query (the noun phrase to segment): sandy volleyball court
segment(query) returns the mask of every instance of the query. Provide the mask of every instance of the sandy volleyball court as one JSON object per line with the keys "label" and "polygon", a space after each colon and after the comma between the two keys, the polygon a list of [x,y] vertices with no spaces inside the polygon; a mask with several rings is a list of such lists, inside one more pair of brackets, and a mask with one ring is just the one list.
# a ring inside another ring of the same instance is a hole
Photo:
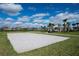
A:
{"label": "sandy volleyball court", "polygon": [[28,51],[42,47],[55,43],[61,41],[68,39],[68,37],[55,36],[51,35],[38,34],[32,33],[8,33],[7,35],[9,40],[11,43],[14,49],[17,53],[20,53]]}

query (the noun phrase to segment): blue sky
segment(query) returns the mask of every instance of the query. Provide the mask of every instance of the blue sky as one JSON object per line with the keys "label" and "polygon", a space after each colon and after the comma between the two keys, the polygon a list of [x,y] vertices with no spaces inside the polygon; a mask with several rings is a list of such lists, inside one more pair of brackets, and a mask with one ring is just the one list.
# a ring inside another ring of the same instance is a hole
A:
{"label": "blue sky", "polygon": [[79,4],[75,3],[77,4],[73,3],[68,3],[70,4],[66,3],[20,3],[16,4],[0,4],[0,27],[7,26],[8,27],[12,27],[10,28],[15,27],[34,27],[47,26],[48,23],[51,22],[55,24],[59,24],[57,23],[63,24],[63,19],[68,18],[68,22],[74,23],[79,22]]}

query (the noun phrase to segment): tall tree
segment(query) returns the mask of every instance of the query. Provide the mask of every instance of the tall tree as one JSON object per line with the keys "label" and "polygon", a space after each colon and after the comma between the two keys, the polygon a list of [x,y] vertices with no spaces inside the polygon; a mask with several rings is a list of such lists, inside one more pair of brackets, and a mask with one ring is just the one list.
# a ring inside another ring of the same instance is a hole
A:
{"label": "tall tree", "polygon": [[51,28],[51,23],[49,23],[48,26],[48,33],[52,32],[49,30],[51,30],[50,26]]}
{"label": "tall tree", "polygon": [[41,28],[44,32],[45,31],[47,30],[46,26],[41,26]]}
{"label": "tall tree", "polygon": [[71,30],[70,26],[70,22],[67,22],[67,31],[69,32]]}
{"label": "tall tree", "polygon": [[63,29],[66,33],[67,29],[67,19],[64,19],[63,22],[64,22],[63,26],[65,27]]}
{"label": "tall tree", "polygon": [[48,32],[50,32],[54,31],[54,27],[53,29],[54,24],[50,23],[48,25]]}

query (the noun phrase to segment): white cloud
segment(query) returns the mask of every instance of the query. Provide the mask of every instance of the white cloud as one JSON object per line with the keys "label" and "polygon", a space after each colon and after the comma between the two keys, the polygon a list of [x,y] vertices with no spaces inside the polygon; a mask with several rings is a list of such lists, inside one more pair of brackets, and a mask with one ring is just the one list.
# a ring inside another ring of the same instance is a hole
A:
{"label": "white cloud", "polygon": [[[46,21],[47,20],[40,20],[40,17],[39,20],[33,20],[36,22],[32,23],[34,22],[27,22],[27,21],[29,17],[27,16],[22,16],[24,17],[19,17],[21,18],[16,21],[12,18],[8,18],[4,19],[4,22],[3,19],[1,18],[0,17],[1,24],[2,22],[3,20],[3,25],[5,27],[14,28],[18,27],[23,28],[30,28],[34,27],[38,28],[42,26],[46,26],[46,25],[42,23]],[[2,25],[0,26],[1,28]],[[25,23],[25,21],[26,21],[26,22]],[[23,22],[24,22],[24,23],[23,24]]]}
{"label": "white cloud", "polygon": [[2,20],[4,19],[0,18],[0,24],[4,21]]}
{"label": "white cloud", "polygon": [[32,28],[34,24],[32,23],[23,23],[22,26],[24,28]]}
{"label": "white cloud", "polygon": [[[37,27],[46,26],[46,24],[49,24],[47,23],[52,22],[56,24],[58,23],[62,24],[64,19],[68,18],[68,21],[71,22],[78,22],[79,20],[79,14],[75,13],[71,13],[65,12],[64,13],[60,13],[55,16],[52,16],[47,19],[46,17],[46,19],[42,17],[48,16],[45,14],[36,14],[32,16],[27,16],[23,16],[18,18],[16,22],[13,18],[8,18],[4,19],[4,22],[2,18],[0,18],[0,22],[2,23],[3,22],[5,26],[14,27],[29,27],[27,28],[33,27]],[[32,17],[34,18],[32,19],[31,17]],[[31,22],[30,23],[30,21],[31,21]]]}
{"label": "white cloud", "polygon": [[45,19],[43,22],[43,23],[47,24],[51,21],[49,19]]}
{"label": "white cloud", "polygon": [[37,19],[32,22],[37,23],[41,23],[46,24],[50,22],[50,20],[46,19]]}
{"label": "white cloud", "polygon": [[31,26],[33,27],[40,28],[42,26],[46,26],[46,24],[39,23],[41,24],[37,23],[35,23]]}
{"label": "white cloud", "polygon": [[8,22],[13,22],[15,20],[12,18],[6,18],[5,21]]}
{"label": "white cloud", "polygon": [[20,14],[20,11],[23,9],[21,5],[19,4],[11,4],[13,3],[9,4],[11,3],[7,3],[5,4],[0,4],[0,10],[3,11],[3,12],[8,14],[9,15],[14,16]]}
{"label": "white cloud", "polygon": [[43,20],[39,20],[37,19],[32,22],[38,23],[41,23],[45,21]]}
{"label": "white cloud", "polygon": [[35,14],[30,17],[33,21],[35,23],[47,23],[50,22],[46,19],[43,18],[50,15],[49,14],[49,13],[38,13],[40,14]]}
{"label": "white cloud", "polygon": [[29,16],[21,16],[23,17],[19,17],[17,21],[26,22],[30,21],[30,20]]}
{"label": "white cloud", "polygon": [[22,28],[34,28],[32,27],[37,28],[38,28],[42,26],[46,26],[46,24],[39,23],[41,24],[37,23],[24,23],[23,25],[22,23]]}
{"label": "white cloud", "polygon": [[79,14],[71,13],[66,12],[64,13],[60,13],[55,16],[51,16],[49,19],[54,23],[56,24],[57,23],[63,23],[63,20],[67,18],[69,22],[70,19],[71,21],[76,20],[74,21],[79,20]]}
{"label": "white cloud", "polygon": [[3,27],[3,20],[4,19],[0,18],[0,28]]}
{"label": "white cloud", "polygon": [[3,20],[3,23],[4,27],[10,27],[13,23],[14,19],[10,18],[5,18],[7,19]]}
{"label": "white cloud", "polygon": [[23,23],[21,22],[16,22],[13,24],[17,25],[21,25]]}
{"label": "white cloud", "polygon": [[35,14],[30,17],[31,18],[40,17],[49,16],[49,13],[38,13],[40,14]]}
{"label": "white cloud", "polygon": [[[24,28],[28,28],[26,27],[30,28],[35,27],[39,27],[44,26],[44,23],[48,23],[49,21],[46,19],[44,19],[42,18],[49,15],[45,13],[40,14],[42,13],[33,15],[32,19],[31,16],[26,16],[18,17],[16,20],[12,18],[8,18],[4,19],[3,24],[5,26],[11,28],[19,27]],[[31,22],[30,23],[30,21],[31,21]]]}
{"label": "white cloud", "polygon": [[17,27],[21,27],[23,23],[21,22],[16,22],[12,23],[11,27],[13,28]]}

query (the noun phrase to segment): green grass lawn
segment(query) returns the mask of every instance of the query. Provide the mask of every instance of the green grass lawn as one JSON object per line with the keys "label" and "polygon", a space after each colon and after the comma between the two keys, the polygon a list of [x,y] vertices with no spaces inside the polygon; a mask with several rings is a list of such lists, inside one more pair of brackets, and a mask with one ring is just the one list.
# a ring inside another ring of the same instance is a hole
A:
{"label": "green grass lawn", "polygon": [[[79,55],[79,37],[78,36],[70,36],[69,35],[70,39],[56,43],[42,48],[36,49],[31,51],[18,54],[13,50],[13,48],[10,43],[8,39],[7,38],[7,34],[6,36],[7,32],[0,32],[0,55],[4,56],[2,55],[9,55],[7,56],[13,55],[14,56],[19,55],[23,56],[21,55],[32,56],[54,56],[52,55],[58,56],[59,55],[64,56],[69,55],[67,56],[71,55],[76,56],[74,55]],[[35,32],[37,33],[41,33],[50,35],[55,35],[51,33],[51,34],[49,32],[49,34],[46,32]],[[79,33],[79,32],[74,32],[75,34],[73,35],[78,35]],[[72,35],[74,33],[70,34]],[[71,33],[66,33],[69,34]],[[60,34],[60,33],[59,32],[59,34]],[[63,34],[64,34],[64,33],[63,32]],[[65,34],[65,36],[66,36],[66,35]]]}
{"label": "green grass lawn", "polygon": [[75,35],[79,35],[79,31],[75,32],[57,32],[55,33],[62,34],[66,34]]}

